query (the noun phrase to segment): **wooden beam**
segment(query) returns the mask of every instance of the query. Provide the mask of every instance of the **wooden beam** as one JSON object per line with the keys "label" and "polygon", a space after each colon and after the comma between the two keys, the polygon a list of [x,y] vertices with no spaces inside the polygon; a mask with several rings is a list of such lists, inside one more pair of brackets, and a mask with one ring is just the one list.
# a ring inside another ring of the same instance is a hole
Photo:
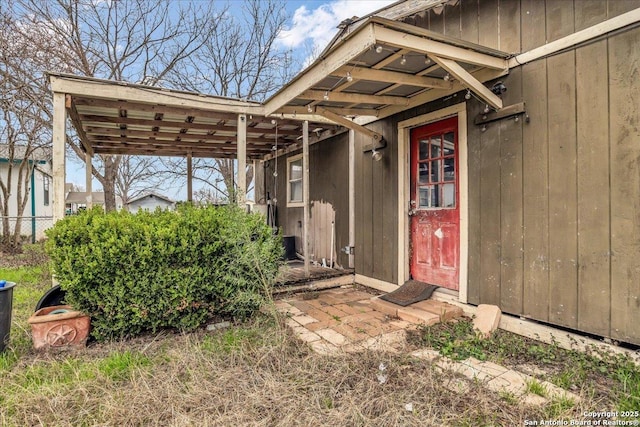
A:
{"label": "wooden beam", "polygon": [[[235,143],[236,135],[229,135],[225,136],[204,134],[190,133],[150,131],[140,131],[127,129],[123,130],[116,128],[104,128],[92,127],[87,129],[87,133],[89,141],[104,139],[100,137],[113,137],[113,139],[122,141],[131,140],[190,142],[205,142],[216,141],[231,142]],[[248,142],[255,143],[275,143],[275,135],[256,136],[247,135]],[[285,142],[289,140],[293,140],[292,135],[278,135],[278,142]]]}
{"label": "wooden beam", "polygon": [[310,207],[309,180],[310,176],[309,169],[309,124],[306,120],[303,124],[302,138],[303,140],[303,158],[302,156],[303,170],[303,234],[304,260],[304,267],[305,277],[310,278],[310,255],[311,257],[309,232],[310,222]]}
{"label": "wooden beam", "polygon": [[[236,135],[236,125],[223,125],[200,123],[192,123],[180,121],[173,121],[149,119],[137,119],[125,117],[116,117],[96,115],[81,115],[80,118],[83,122],[104,124],[104,123],[134,125],[165,128],[184,129],[191,130],[189,129],[212,131],[228,132]],[[275,128],[262,128],[252,127],[248,128],[248,133],[262,135],[268,134],[269,135],[275,134]],[[278,134],[285,135],[299,135],[299,131],[292,129],[279,129]],[[87,128],[94,128],[97,126],[87,125]]]}
{"label": "wooden beam", "polygon": [[354,268],[355,266],[354,262],[355,258],[353,251],[355,247],[355,130],[349,130],[348,138],[349,144],[348,176],[348,201],[349,211],[348,228],[349,232],[348,239],[349,250],[348,255],[348,264],[349,268]]}
{"label": "wooden beam", "polygon": [[298,98],[305,99],[320,100],[324,100],[325,95],[328,95],[329,99],[328,101],[335,102],[358,103],[388,105],[406,105],[408,102],[407,98],[399,96],[380,95],[380,96],[355,93],[343,93],[329,92],[314,90],[307,90],[298,96]]}
{"label": "wooden beam", "polygon": [[472,91],[481,98],[489,105],[498,110],[502,108],[502,100],[455,61],[445,58],[436,56],[432,56],[433,60],[462,83],[466,87]]}
{"label": "wooden beam", "polygon": [[640,7],[607,20],[544,45],[521,54],[509,60],[509,67],[515,67],[520,66],[527,63],[588,41],[606,34],[640,22]]}
{"label": "wooden beam", "polygon": [[[309,118],[312,122],[311,118],[315,118],[322,117],[323,120],[328,120],[324,117],[316,115],[316,108],[318,107],[313,106],[310,114],[306,106],[293,107],[295,106],[286,106],[279,109],[278,111],[287,114],[295,114],[301,118]],[[376,116],[379,110],[373,109],[347,108],[340,108],[340,112],[344,115],[365,116]]]}
{"label": "wooden beam", "polygon": [[326,77],[328,74],[346,64],[362,52],[375,45],[375,41],[372,25],[365,25],[357,29],[355,34],[352,34],[351,38],[329,52],[326,56],[318,58],[315,62],[294,80],[268,100],[264,107],[265,115],[270,114],[278,110],[306,90]]}
{"label": "wooden beam", "polygon": [[[373,121],[388,117],[411,108],[416,107],[441,98],[447,96],[454,94],[465,89],[460,83],[456,82],[451,90],[440,90],[432,89],[410,98],[409,106],[390,106],[380,109],[379,115],[375,120],[364,116],[356,119],[357,123],[363,125]],[[472,74],[478,81],[483,82],[489,81],[508,74],[508,70],[495,70],[484,68]]]}
{"label": "wooden beam", "polygon": [[325,108],[318,107],[318,113],[323,115],[329,119],[346,127],[355,131],[363,134],[371,138],[375,141],[382,141],[382,135],[356,123],[336,113]]}
{"label": "wooden beam", "polygon": [[153,114],[178,115],[176,116],[203,118],[220,121],[227,120],[236,120],[237,114],[218,111],[209,111],[200,109],[153,104],[148,104],[126,100],[117,100],[97,99],[82,97],[74,97],[74,103],[81,107],[85,106],[89,107],[108,108],[118,110],[125,110],[129,112],[133,111]]}
{"label": "wooden beam", "polygon": [[[152,143],[133,143],[104,142],[94,144],[94,149],[97,153],[99,149],[104,148],[136,150],[144,151],[146,150],[169,151],[173,151],[177,150],[186,152],[192,151],[211,152],[215,151],[224,152],[235,154],[237,151],[236,145],[226,144],[194,145],[196,144],[181,144],[171,145]],[[249,146],[248,149],[251,153],[263,153],[265,154],[271,152],[271,145],[266,146]]]}
{"label": "wooden beam", "polygon": [[264,107],[258,103],[186,92],[119,82],[83,77],[50,73],[49,78],[53,92],[66,93],[75,96],[96,98],[112,100],[126,100],[143,104],[162,105],[192,109],[201,109],[201,110],[264,115]]}
{"label": "wooden beam", "polygon": [[86,153],[93,155],[93,151],[89,142],[86,134],[84,130],[81,122],[75,105],[70,94],[65,96],[65,104],[67,111],[72,123],[73,124],[80,139],[82,147]]}
{"label": "wooden beam", "polygon": [[395,47],[408,49],[427,54],[433,59],[433,55],[448,59],[500,70],[508,69],[508,60],[493,56],[487,54],[418,36],[395,30],[378,25],[374,25],[374,30],[375,36],[378,41]]}
{"label": "wooden beam", "polygon": [[193,152],[189,151],[186,158],[187,164],[187,201],[189,202],[193,202],[193,176],[192,157],[192,153]]}
{"label": "wooden beam", "polygon": [[53,146],[52,157],[53,189],[53,215],[54,223],[59,220],[65,218],[65,187],[66,173],[65,169],[66,163],[66,127],[67,111],[65,107],[65,93],[53,92],[53,129],[52,142]]}
{"label": "wooden beam", "polygon": [[246,170],[247,140],[246,135],[247,131],[246,124],[246,115],[239,114],[237,122],[237,160],[238,164],[237,171],[238,176],[237,180],[238,186],[237,202],[239,206],[244,207],[246,198],[247,183],[246,180]]}
{"label": "wooden beam", "polygon": [[86,208],[90,210],[93,206],[92,187],[92,156],[89,152],[85,152],[85,187],[87,196],[86,197]]}
{"label": "wooden beam", "polygon": [[[96,147],[95,154],[122,155],[135,155],[148,156],[171,157],[186,157],[189,151],[187,150],[160,151],[148,150],[131,150],[124,148],[106,148]],[[208,151],[204,152],[200,151],[191,151],[194,158],[216,158],[235,159],[236,156],[235,152],[226,152]],[[258,154],[254,154],[248,153],[248,158],[252,160],[255,159],[261,160],[263,156]]]}
{"label": "wooden beam", "polygon": [[451,89],[452,83],[439,78],[435,78],[394,71],[373,69],[358,67],[348,70],[345,66],[331,74],[342,75],[348,71],[355,80],[364,80],[398,84],[399,85],[406,85],[429,88],[447,89]]}

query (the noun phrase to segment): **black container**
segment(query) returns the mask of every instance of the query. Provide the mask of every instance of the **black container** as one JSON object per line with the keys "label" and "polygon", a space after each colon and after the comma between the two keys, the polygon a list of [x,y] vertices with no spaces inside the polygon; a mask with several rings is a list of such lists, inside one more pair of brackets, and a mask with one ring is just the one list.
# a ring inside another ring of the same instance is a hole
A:
{"label": "black container", "polygon": [[61,289],[60,285],[56,285],[47,291],[39,301],[35,308],[35,312],[43,308],[48,307],[60,305],[65,305],[65,296],[66,292]]}
{"label": "black container", "polygon": [[4,351],[9,342],[12,314],[13,287],[15,286],[15,282],[6,282],[5,286],[0,289],[0,353]]}
{"label": "black container", "polygon": [[295,236],[283,236],[284,256],[286,260],[291,260],[296,259],[295,240]]}

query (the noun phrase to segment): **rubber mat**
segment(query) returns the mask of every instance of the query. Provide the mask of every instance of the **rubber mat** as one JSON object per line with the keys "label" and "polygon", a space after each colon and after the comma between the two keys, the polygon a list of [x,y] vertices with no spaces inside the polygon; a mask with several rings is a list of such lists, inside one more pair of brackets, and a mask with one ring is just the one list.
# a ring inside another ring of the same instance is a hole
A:
{"label": "rubber mat", "polygon": [[404,307],[430,298],[432,294],[438,287],[438,286],[414,280],[409,280],[397,289],[380,297],[381,299]]}

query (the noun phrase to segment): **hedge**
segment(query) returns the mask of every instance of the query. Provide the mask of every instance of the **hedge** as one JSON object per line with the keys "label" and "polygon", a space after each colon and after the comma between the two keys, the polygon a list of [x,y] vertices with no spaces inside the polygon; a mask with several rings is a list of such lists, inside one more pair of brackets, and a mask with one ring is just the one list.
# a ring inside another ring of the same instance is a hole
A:
{"label": "hedge", "polygon": [[261,216],[246,213],[234,206],[218,207],[195,207],[187,204],[178,207],[176,211],[139,212],[135,214],[124,211],[104,213],[99,207],[59,221],[47,233],[46,249],[51,258],[54,274],[66,293],[66,302],[90,315],[92,319],[92,335],[99,340],[137,335],[145,331],[155,331],[162,328],[194,329],[206,322],[212,315],[245,318],[253,314],[263,302],[276,276],[282,257],[281,237],[274,235]]}

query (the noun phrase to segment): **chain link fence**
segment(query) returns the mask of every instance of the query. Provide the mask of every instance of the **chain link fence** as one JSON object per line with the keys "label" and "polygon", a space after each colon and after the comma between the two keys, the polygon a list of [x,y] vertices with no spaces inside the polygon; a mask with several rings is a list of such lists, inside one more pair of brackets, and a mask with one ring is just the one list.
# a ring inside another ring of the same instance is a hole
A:
{"label": "chain link fence", "polygon": [[34,243],[46,239],[45,231],[53,226],[54,221],[52,216],[24,216],[20,217],[12,216],[0,216],[0,237],[4,234],[7,229],[9,234],[12,235],[15,233],[16,227],[19,223],[20,229],[20,234],[22,243]]}

